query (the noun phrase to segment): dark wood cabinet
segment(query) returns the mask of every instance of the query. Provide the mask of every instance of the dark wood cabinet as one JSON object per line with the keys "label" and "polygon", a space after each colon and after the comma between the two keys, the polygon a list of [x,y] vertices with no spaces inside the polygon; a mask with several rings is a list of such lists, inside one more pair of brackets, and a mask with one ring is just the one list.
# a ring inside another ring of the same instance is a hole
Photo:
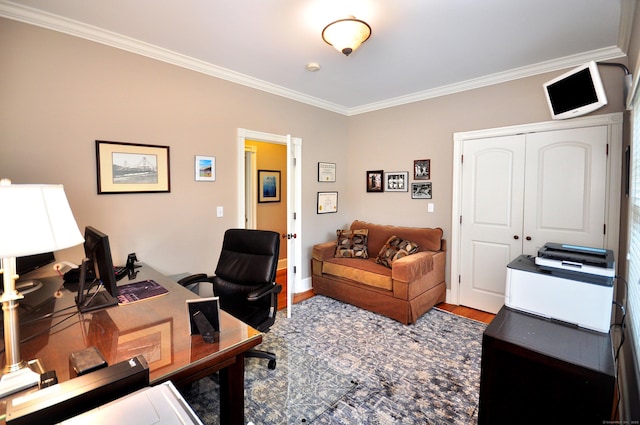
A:
{"label": "dark wood cabinet", "polygon": [[478,424],[573,424],[602,424],[610,420],[613,412],[616,377],[610,334],[591,331],[524,313],[503,307],[483,334],[479,412]]}

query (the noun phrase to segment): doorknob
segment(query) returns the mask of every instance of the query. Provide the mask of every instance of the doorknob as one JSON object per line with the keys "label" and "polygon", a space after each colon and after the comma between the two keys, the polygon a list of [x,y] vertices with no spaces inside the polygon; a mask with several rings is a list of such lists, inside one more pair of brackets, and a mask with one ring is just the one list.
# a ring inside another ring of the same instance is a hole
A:
{"label": "doorknob", "polygon": [[533,239],[529,236],[528,235],[525,239],[528,241],[531,241]]}
{"label": "doorknob", "polygon": [[519,237],[518,235],[514,235],[513,237],[516,241],[517,239],[518,241]]}

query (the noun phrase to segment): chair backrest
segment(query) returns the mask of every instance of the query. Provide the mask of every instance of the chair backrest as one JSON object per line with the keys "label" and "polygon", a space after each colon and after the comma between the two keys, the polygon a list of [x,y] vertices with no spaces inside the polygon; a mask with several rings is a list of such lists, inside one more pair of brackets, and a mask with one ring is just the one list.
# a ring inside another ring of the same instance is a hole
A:
{"label": "chair backrest", "polygon": [[241,229],[230,229],[225,232],[222,249],[215,273],[219,277],[227,281],[239,284],[251,285],[274,282],[278,263],[280,241],[278,233],[272,231]]}

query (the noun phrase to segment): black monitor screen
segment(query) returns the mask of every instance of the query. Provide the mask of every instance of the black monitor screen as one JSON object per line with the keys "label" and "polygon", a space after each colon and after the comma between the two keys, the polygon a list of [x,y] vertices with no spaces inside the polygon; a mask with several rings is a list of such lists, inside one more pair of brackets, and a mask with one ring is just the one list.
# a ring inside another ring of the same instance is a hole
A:
{"label": "black monitor screen", "polygon": [[[112,297],[108,297],[102,296],[103,302],[87,294],[87,298],[91,301],[92,306],[95,304],[95,309],[113,305],[117,304],[117,300],[118,292],[108,236],[100,231],[88,225],[85,229],[85,235],[84,250],[88,262],[87,266],[89,270],[93,272],[97,279],[102,282],[106,290]],[[82,290],[83,282],[80,282],[81,286],[78,297],[83,298]],[[94,309],[94,308],[87,305],[82,311],[89,311]],[[104,305],[98,304],[98,302],[106,303],[109,305]]]}
{"label": "black monitor screen", "polygon": [[55,261],[54,253],[52,252],[45,253],[32,255],[21,257],[16,257],[16,272],[18,275],[22,275],[26,273],[37,269],[43,266],[51,263]]}
{"label": "black monitor screen", "polygon": [[598,97],[594,86],[589,68],[587,68],[576,73],[553,84],[548,87],[549,96],[555,113],[560,114],[598,101]]}

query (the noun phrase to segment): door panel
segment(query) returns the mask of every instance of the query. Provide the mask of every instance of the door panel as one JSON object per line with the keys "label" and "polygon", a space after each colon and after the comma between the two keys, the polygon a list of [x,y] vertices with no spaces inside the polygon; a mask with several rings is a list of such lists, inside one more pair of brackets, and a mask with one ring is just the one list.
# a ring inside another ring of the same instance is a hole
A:
{"label": "door panel", "polygon": [[506,265],[523,251],[521,236],[523,220],[524,136],[518,135],[477,140],[465,141],[463,147],[463,197],[462,206],[460,276],[460,304],[496,313],[504,302],[504,286],[506,279]]}
{"label": "door panel", "polygon": [[605,247],[603,228],[605,221],[606,171],[607,126],[528,134],[526,144],[526,156],[527,160],[525,180],[524,235],[524,254],[536,255],[539,248],[548,242],[568,243],[596,247]]}

